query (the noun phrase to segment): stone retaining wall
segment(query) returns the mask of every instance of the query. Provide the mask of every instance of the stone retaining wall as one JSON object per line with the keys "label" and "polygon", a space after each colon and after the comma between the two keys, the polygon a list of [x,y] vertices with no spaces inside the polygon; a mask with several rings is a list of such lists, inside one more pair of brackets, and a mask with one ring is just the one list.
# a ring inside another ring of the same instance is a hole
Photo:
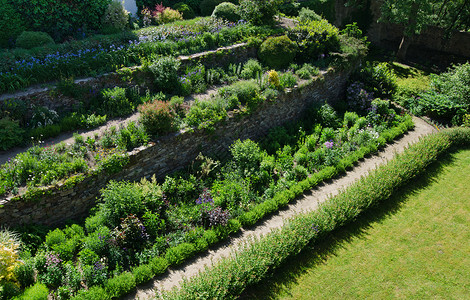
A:
{"label": "stone retaining wall", "polygon": [[148,146],[137,149],[130,153],[130,162],[120,173],[112,175],[100,174],[90,176],[71,188],[66,188],[58,186],[48,188],[46,193],[33,201],[5,200],[1,203],[0,214],[0,223],[4,226],[14,226],[26,223],[53,225],[59,224],[69,219],[75,219],[86,216],[90,208],[94,206],[102,188],[111,180],[138,180],[143,177],[148,177],[154,174],[161,179],[167,174],[184,167],[194,160],[199,153],[206,155],[220,155],[227,152],[229,146],[237,139],[257,139],[265,135],[269,129],[283,124],[288,121],[297,119],[314,103],[327,101],[332,102],[342,98],[348,78],[353,68],[347,70],[337,71],[330,70],[321,77],[312,82],[293,89],[283,94],[276,100],[262,104],[257,110],[249,115],[233,114],[211,134],[200,130],[183,132],[167,136]]}

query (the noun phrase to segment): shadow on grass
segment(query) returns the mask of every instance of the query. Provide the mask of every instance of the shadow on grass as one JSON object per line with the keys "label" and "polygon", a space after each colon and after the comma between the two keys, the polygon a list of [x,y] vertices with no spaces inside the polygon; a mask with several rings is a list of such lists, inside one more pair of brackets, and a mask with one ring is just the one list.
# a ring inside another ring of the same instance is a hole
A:
{"label": "shadow on grass", "polygon": [[368,230],[375,223],[380,223],[384,220],[400,211],[408,198],[419,193],[432,183],[437,182],[437,178],[442,172],[444,167],[453,163],[455,151],[442,156],[439,161],[432,164],[421,175],[411,182],[402,187],[390,198],[383,201],[377,206],[366,211],[357,219],[347,225],[332,232],[321,239],[310,244],[299,254],[286,260],[281,267],[274,272],[271,277],[254,286],[250,287],[241,295],[240,299],[275,299],[276,295],[282,292],[289,294],[288,288],[290,284],[295,284],[300,276],[315,267],[327,261],[329,257],[336,255],[337,251],[348,246],[349,243],[355,238],[362,238],[368,235]]}

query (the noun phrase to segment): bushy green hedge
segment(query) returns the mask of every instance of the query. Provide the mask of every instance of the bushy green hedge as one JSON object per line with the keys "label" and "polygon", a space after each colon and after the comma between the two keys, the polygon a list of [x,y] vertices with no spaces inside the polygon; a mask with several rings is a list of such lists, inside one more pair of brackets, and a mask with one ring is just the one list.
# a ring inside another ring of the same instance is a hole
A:
{"label": "bushy green hedge", "polygon": [[52,39],[50,35],[44,32],[25,31],[19,35],[16,41],[16,46],[20,48],[29,49],[36,47],[38,47],[50,44],[54,44],[54,40]]}
{"label": "bushy green hedge", "polygon": [[304,61],[317,60],[320,55],[325,55],[331,52],[337,51],[340,49],[339,36],[339,30],[325,19],[320,20],[315,20],[301,23],[293,28],[288,30],[288,36],[292,41],[296,42],[299,48],[299,58]]}
{"label": "bushy green hedge", "polygon": [[0,48],[11,46],[13,45],[18,35],[26,28],[24,24],[23,18],[21,16],[20,12],[17,11],[14,4],[10,3],[10,0],[0,0]]}
{"label": "bushy green hedge", "polygon": [[294,58],[297,54],[298,48],[295,42],[294,42],[286,36],[282,36],[278,37],[271,37],[265,40],[261,45],[259,51],[259,56],[261,61],[269,66],[269,67],[278,69],[286,67],[293,62]]}
{"label": "bushy green hedge", "polygon": [[[180,289],[166,295],[166,299],[221,299],[232,298],[240,295],[247,286],[257,283],[267,277],[270,271],[276,268],[289,257],[297,254],[308,244],[337,228],[352,221],[365,210],[389,198],[392,193],[418,175],[425,171],[427,166],[434,162],[453,145],[458,146],[470,144],[470,129],[457,128],[448,130],[428,136],[409,148],[385,165],[380,167],[338,195],[329,199],[316,210],[293,218],[281,229],[259,239],[254,239],[248,243],[232,257],[222,260],[211,268],[183,283]],[[289,202],[283,199],[294,197],[304,187],[308,187],[309,183],[299,183],[297,189],[292,190],[281,197],[278,202]]]}
{"label": "bushy green hedge", "polygon": [[111,0],[83,0],[79,1],[57,0],[8,0],[22,16],[29,30],[46,32],[51,35],[54,39],[59,40],[69,37],[82,38],[86,31],[101,30],[101,18],[104,14]]}

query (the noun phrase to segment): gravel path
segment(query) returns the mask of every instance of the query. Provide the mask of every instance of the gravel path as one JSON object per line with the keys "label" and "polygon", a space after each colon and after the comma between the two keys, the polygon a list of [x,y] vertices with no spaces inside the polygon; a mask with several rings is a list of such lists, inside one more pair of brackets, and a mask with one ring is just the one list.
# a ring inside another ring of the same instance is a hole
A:
{"label": "gravel path", "polygon": [[168,290],[178,285],[184,277],[188,278],[203,270],[205,265],[210,265],[220,259],[229,256],[232,251],[236,250],[238,246],[252,236],[260,236],[268,233],[273,229],[281,227],[286,219],[303,212],[316,209],[320,203],[337,194],[343,189],[350,185],[373,169],[393,158],[396,153],[401,153],[408,145],[416,142],[423,136],[436,131],[433,126],[418,118],[414,117],[415,129],[394,143],[389,145],[377,154],[358,163],[353,169],[343,176],[327,183],[321,185],[307,193],[300,199],[291,204],[285,209],[274,215],[252,229],[246,230],[242,229],[238,234],[224,243],[202,254],[181,266],[174,268],[170,268],[169,272],[144,286],[139,287],[136,292],[127,296],[123,299],[147,299],[156,298],[156,291]]}

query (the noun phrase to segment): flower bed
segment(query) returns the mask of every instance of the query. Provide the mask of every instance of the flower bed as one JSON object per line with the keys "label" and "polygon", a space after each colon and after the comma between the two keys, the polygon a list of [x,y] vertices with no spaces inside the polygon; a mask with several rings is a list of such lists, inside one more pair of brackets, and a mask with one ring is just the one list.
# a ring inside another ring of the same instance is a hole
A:
{"label": "flower bed", "polygon": [[[371,110],[375,113],[362,117],[354,113],[346,113],[342,118],[327,104],[312,110],[302,122],[275,129],[259,144],[249,140],[235,142],[230,148],[232,159],[223,163],[201,156],[192,164],[187,173],[179,173],[167,178],[160,184],[154,180],[135,183],[125,182],[111,182],[102,192],[101,202],[97,207],[94,214],[86,219],[84,228],[76,224],[47,232],[44,244],[29,248],[36,253],[33,259],[27,260],[25,264],[34,265],[38,278],[50,288],[56,289],[55,293],[73,294],[82,287],[73,278],[83,278],[88,290],[79,292],[76,299],[102,297],[98,295],[122,296],[139,283],[147,281],[155,275],[165,271],[168,265],[177,265],[198,252],[204,251],[211,245],[226,238],[230,233],[238,231],[242,225],[249,226],[264,216],[273,212],[318,183],[342,173],[359,158],[373,152],[412,127],[411,117],[399,116],[391,109]],[[377,100],[373,106],[386,104]],[[58,278],[71,278],[63,281]]]}
{"label": "flower bed", "polygon": [[165,25],[153,28],[148,28],[137,31],[132,34],[124,34],[102,39],[93,39],[89,41],[66,44],[51,52],[46,49],[41,54],[22,57],[7,57],[0,70],[0,93],[17,90],[33,84],[48,82],[55,79],[78,76],[92,76],[103,73],[117,70],[125,66],[141,65],[145,59],[158,55],[172,55],[196,53],[204,50],[211,49],[245,40],[252,36],[268,36],[277,30],[261,27],[256,27],[243,22],[232,23],[209,19],[202,19],[198,22],[187,26]]}

